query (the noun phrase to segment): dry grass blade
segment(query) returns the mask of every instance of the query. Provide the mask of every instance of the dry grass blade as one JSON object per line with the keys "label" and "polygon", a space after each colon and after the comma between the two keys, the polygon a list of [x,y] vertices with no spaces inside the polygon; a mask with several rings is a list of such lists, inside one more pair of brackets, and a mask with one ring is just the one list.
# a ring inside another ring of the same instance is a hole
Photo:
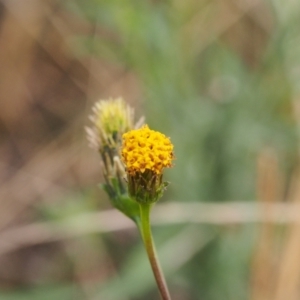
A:
{"label": "dry grass blade", "polygon": [[274,249],[275,229],[274,224],[267,221],[272,213],[272,206],[278,198],[279,175],[277,159],[273,153],[269,151],[263,151],[258,159],[258,183],[257,181],[258,198],[262,205],[262,213],[265,220],[259,227],[259,236],[254,255],[252,269],[252,292],[251,299],[256,300],[263,300],[272,299],[271,295],[274,282],[274,267],[273,263]]}
{"label": "dry grass blade", "polygon": [[[274,204],[269,205],[268,215],[267,220],[264,214],[264,205],[254,203],[238,202],[225,203],[227,204],[213,203],[209,204],[203,203],[179,203],[159,204],[154,208],[152,218],[153,224],[162,226],[178,224],[208,224],[219,225],[257,223],[286,224],[293,222],[300,222],[300,205]],[[28,246],[67,239],[98,232],[104,233],[123,230],[133,229],[135,224],[115,210],[109,210],[96,213],[86,213],[58,222],[40,222],[8,229],[4,231],[0,234],[0,255]]]}
{"label": "dry grass blade", "polygon": [[[296,300],[300,298],[299,288],[300,276],[300,258],[299,254],[300,244],[300,226],[298,222],[294,222],[288,225],[285,241],[283,248],[279,266],[278,275],[278,281],[276,285],[275,294],[272,299],[279,300],[289,299],[290,300]],[[299,171],[295,174],[292,186],[291,197],[293,204],[300,204],[300,188],[299,184],[300,176]]]}

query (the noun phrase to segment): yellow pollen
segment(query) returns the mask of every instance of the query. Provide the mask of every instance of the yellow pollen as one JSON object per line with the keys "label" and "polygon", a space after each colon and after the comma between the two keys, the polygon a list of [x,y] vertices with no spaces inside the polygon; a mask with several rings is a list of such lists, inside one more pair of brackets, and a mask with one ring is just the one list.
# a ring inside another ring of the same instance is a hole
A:
{"label": "yellow pollen", "polygon": [[124,134],[123,135],[123,143],[121,152],[123,161],[126,167],[128,173],[133,175],[137,172],[143,173],[147,170],[151,170],[157,174],[162,174],[163,168],[172,166],[173,154],[173,146],[169,138],[163,134],[154,130],[150,130],[148,126],[144,125],[142,128],[130,131]]}

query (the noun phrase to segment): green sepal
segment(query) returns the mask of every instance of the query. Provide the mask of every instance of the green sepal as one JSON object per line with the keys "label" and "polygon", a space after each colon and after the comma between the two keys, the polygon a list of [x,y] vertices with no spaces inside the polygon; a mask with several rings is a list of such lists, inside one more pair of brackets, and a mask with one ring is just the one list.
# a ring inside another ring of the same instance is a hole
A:
{"label": "green sepal", "polygon": [[111,184],[107,184],[109,183],[99,185],[102,189],[106,191],[113,206],[124,214],[131,219],[136,223],[139,221],[140,217],[140,209],[138,203],[130,198],[127,192],[121,189],[117,179],[113,177],[110,181]]}
{"label": "green sepal", "polygon": [[162,174],[157,174],[151,170],[147,170],[143,173],[136,173],[132,175],[128,174],[128,191],[131,198],[142,204],[151,204],[156,202],[162,197],[163,193],[170,182],[162,182],[163,177]]}
{"label": "green sepal", "polygon": [[142,186],[140,186],[137,188],[135,193],[134,196],[132,194],[132,198],[136,199],[134,200],[141,204],[151,204],[155,203],[162,197],[164,192],[166,188],[169,184],[169,182],[162,182],[158,187],[157,185],[155,190],[150,190],[146,189]]}

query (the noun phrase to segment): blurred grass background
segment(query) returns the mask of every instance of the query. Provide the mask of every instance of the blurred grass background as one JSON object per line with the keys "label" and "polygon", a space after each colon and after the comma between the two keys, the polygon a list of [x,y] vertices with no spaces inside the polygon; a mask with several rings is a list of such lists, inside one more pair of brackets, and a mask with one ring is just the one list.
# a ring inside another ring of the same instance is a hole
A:
{"label": "blurred grass background", "polygon": [[[87,1],[75,0],[1,0],[0,5],[0,207],[0,300],[88,299],[121,300],[158,299],[154,281],[137,232],[121,214],[111,210],[106,196],[97,186],[102,180],[98,155],[87,147],[84,131],[93,103],[99,99],[121,96],[135,107],[137,118],[143,114],[151,128],[166,133],[175,145],[175,168],[166,171],[165,178],[172,183],[154,212],[154,234],[163,268],[174,300],[200,299],[205,300],[295,300],[300,298],[299,224],[292,221],[280,226],[280,217],[268,223],[274,205],[297,205],[300,199],[299,181],[300,51],[300,3],[290,0],[223,0],[219,1],[195,0],[91,0]],[[253,213],[258,204],[260,210]]]}

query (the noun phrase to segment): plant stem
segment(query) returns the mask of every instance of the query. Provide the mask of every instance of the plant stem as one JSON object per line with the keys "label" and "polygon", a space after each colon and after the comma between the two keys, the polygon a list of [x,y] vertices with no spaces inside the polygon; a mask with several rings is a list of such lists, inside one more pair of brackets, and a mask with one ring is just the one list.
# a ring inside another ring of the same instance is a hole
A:
{"label": "plant stem", "polygon": [[151,230],[150,221],[150,216],[151,204],[140,204],[140,215],[141,219],[137,224],[141,233],[150,264],[160,293],[162,300],[171,300],[170,294],[165,280],[164,275],[160,266],[153,239]]}

